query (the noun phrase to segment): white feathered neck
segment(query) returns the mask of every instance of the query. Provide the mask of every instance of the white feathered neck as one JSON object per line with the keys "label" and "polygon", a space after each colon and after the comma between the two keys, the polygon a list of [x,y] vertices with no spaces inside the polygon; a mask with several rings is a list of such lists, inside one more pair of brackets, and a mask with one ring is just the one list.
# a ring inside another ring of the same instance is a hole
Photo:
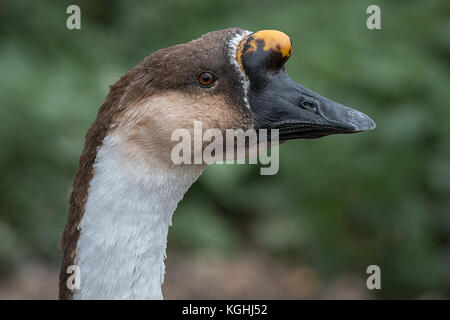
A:
{"label": "white feathered neck", "polygon": [[170,167],[159,162],[155,159],[147,159],[151,166],[144,165],[127,158],[121,149],[122,143],[120,136],[111,134],[104,139],[98,151],[94,167],[94,175],[91,182],[84,214],[79,226],[81,234],[77,246],[77,265],[80,271],[81,281],[81,289],[74,292],[74,299],[162,299],[161,285],[164,279],[165,267],[164,263],[168,230],[174,210],[186,191],[202,172],[203,166],[186,166]]}

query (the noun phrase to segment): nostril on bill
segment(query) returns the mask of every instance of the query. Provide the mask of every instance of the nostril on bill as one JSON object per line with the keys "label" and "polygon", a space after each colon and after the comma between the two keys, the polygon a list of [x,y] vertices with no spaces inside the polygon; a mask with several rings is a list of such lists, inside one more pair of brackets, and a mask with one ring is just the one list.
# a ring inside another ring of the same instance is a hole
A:
{"label": "nostril on bill", "polygon": [[300,103],[300,106],[301,108],[311,112],[318,113],[318,106],[317,102],[310,100],[305,100]]}

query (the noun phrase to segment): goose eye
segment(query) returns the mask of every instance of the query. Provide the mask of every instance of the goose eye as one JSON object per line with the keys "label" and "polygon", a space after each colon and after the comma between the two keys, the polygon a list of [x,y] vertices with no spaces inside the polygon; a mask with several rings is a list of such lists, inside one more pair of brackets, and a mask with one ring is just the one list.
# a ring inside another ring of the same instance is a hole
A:
{"label": "goose eye", "polygon": [[200,86],[205,88],[210,87],[213,85],[216,79],[214,75],[212,73],[208,72],[203,72],[198,75],[198,82]]}

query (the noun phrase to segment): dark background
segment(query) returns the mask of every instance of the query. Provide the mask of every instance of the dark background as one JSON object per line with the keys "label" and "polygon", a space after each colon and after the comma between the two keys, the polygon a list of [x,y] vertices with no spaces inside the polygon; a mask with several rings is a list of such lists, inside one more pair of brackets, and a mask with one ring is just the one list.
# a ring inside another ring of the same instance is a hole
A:
{"label": "dark background", "polygon": [[[250,30],[277,29],[287,33],[292,39],[294,52],[286,67],[292,78],[318,93],[369,114],[377,122],[377,130],[368,133],[289,142],[280,147],[280,172],[274,176],[260,176],[257,165],[215,165],[208,167],[179,205],[169,233],[166,298],[450,298],[450,98],[449,82],[450,40],[450,1],[223,1],[0,1],[0,298],[55,298],[59,258],[58,245],[68,210],[67,199],[86,132],[112,84],[125,72],[157,49],[188,41],[210,31],[235,26]],[[367,265],[379,264],[382,274],[382,290],[370,291],[365,287]],[[66,28],[66,7],[77,3],[81,8],[81,30],[71,31]],[[381,7],[382,30],[368,30],[366,9],[372,3]]]}

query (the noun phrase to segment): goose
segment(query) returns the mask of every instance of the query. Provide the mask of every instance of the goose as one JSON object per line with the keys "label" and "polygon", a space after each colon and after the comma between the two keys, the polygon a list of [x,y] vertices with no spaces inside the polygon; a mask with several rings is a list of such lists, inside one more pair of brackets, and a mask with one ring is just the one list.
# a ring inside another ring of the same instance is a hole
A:
{"label": "goose", "polygon": [[[332,134],[368,131],[375,128],[375,124],[367,115],[325,98],[290,79],[285,70],[285,64],[293,52],[290,38],[282,32],[274,30],[248,31],[236,27],[207,33],[195,40],[156,51],[126,73],[112,86],[85,138],[85,145],[79,160],[79,167],[75,175],[69,202],[69,211],[61,242],[62,259],[59,288],[59,299],[163,299],[161,288],[164,280],[167,236],[173,213],[186,191],[200,176],[206,164],[174,165],[170,157],[172,147],[171,134],[177,127],[191,130],[193,121],[200,120],[204,127],[225,130],[230,128],[279,130],[280,142],[303,138],[317,138]],[[79,270],[79,286],[69,286],[74,266]]]}

